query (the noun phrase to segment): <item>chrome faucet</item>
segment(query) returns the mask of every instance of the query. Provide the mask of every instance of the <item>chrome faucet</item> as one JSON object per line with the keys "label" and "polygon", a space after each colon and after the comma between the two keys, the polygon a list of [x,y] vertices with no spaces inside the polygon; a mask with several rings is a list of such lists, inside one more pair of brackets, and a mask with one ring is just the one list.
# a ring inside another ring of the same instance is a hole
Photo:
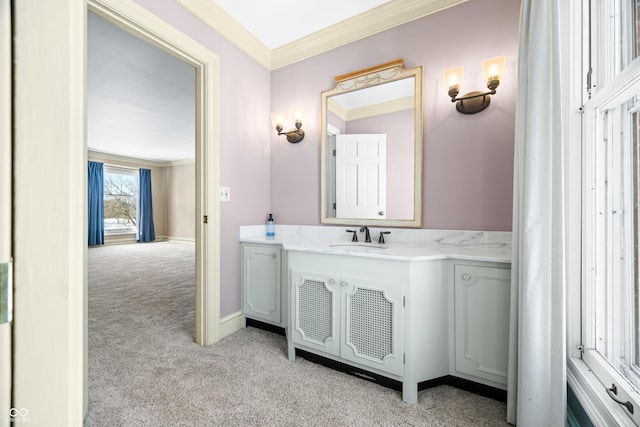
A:
{"label": "chrome faucet", "polygon": [[360,228],[360,232],[365,232],[365,243],[371,243],[371,240],[369,228],[367,226],[363,226]]}

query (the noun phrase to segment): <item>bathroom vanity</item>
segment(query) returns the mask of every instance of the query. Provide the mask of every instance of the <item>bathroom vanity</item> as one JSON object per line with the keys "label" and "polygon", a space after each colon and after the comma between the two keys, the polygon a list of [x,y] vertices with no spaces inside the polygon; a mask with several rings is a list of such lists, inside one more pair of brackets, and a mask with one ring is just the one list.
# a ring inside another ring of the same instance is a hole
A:
{"label": "bathroom vanity", "polygon": [[[450,375],[505,390],[507,382],[511,244],[510,233],[499,233],[392,229],[386,244],[353,242],[345,227],[315,227],[277,226],[275,239],[264,237],[264,226],[241,227],[243,309],[245,317],[286,328],[289,360],[295,360],[296,348],[402,382],[404,402],[417,403],[418,383]],[[373,229],[370,234],[375,242],[381,229]]]}

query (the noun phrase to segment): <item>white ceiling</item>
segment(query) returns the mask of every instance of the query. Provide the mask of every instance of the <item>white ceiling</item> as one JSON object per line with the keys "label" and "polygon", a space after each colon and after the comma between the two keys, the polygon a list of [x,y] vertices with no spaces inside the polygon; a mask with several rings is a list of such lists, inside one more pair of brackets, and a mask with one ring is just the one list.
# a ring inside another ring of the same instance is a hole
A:
{"label": "white ceiling", "polygon": [[93,151],[155,161],[171,161],[195,158],[195,69],[163,51],[147,43],[94,14],[88,13],[87,104],[87,132],[88,148]]}
{"label": "white ceiling", "polygon": [[274,49],[374,8],[390,1],[390,0],[282,0],[212,0],[240,23],[244,27],[266,45],[269,49]]}

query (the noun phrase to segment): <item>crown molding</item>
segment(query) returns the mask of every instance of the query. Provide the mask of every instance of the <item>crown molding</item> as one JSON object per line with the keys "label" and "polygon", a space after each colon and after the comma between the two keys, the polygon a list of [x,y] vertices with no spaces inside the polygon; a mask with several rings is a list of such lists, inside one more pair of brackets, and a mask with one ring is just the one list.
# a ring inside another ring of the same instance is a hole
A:
{"label": "crown molding", "polygon": [[297,40],[272,50],[271,55],[271,71],[316,55],[395,27],[468,1],[469,0],[393,0],[389,2],[363,13]]}
{"label": "crown molding", "polygon": [[261,42],[212,0],[175,0],[180,4],[266,68],[272,70],[280,68],[378,33],[463,3],[469,0],[393,0],[366,12],[287,44],[271,50]]}
{"label": "crown molding", "polygon": [[410,95],[409,97],[398,99],[355,109],[349,110],[347,114],[347,121],[357,120],[387,114],[408,110],[414,108],[414,98]]}
{"label": "crown molding", "polygon": [[106,163],[110,161],[118,163],[115,166],[120,166],[136,168],[140,166],[146,166],[160,168],[169,166],[173,163],[178,161],[159,161],[137,158],[93,150],[89,149],[88,152],[88,160],[98,160]]}
{"label": "crown molding", "polygon": [[344,121],[347,121],[348,111],[347,109],[330,97],[327,102],[327,107],[328,111],[334,114],[339,118]]}
{"label": "crown molding", "polygon": [[234,18],[221,8],[212,0],[175,0],[181,5],[216,31],[267,69],[271,69],[271,50],[252,34],[247,30]]}
{"label": "crown molding", "polygon": [[414,99],[412,96],[394,100],[348,110],[332,99],[327,100],[327,109],[345,122],[367,118],[412,109],[414,108]]}
{"label": "crown molding", "polygon": [[187,158],[185,159],[169,161],[165,162],[165,166],[171,167],[187,165],[195,165],[195,158]]}

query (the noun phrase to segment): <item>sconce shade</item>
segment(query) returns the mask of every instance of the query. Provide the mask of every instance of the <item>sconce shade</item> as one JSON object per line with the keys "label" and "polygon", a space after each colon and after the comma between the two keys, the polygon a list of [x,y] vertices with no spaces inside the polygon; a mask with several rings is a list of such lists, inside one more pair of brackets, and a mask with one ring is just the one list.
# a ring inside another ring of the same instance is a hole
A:
{"label": "sconce shade", "polygon": [[464,67],[462,66],[452,68],[448,69],[443,72],[445,84],[447,88],[447,92],[451,98],[455,98],[459,92],[462,82]]}
{"label": "sconce shade", "polygon": [[505,56],[501,56],[483,61],[483,71],[485,79],[487,86],[490,90],[494,90],[499,84],[502,80],[505,66]]}
{"label": "sconce shade", "polygon": [[284,124],[284,117],[283,113],[279,112],[273,112],[275,113],[271,113],[271,118],[272,124],[274,127],[278,127],[278,125],[283,126]]}

